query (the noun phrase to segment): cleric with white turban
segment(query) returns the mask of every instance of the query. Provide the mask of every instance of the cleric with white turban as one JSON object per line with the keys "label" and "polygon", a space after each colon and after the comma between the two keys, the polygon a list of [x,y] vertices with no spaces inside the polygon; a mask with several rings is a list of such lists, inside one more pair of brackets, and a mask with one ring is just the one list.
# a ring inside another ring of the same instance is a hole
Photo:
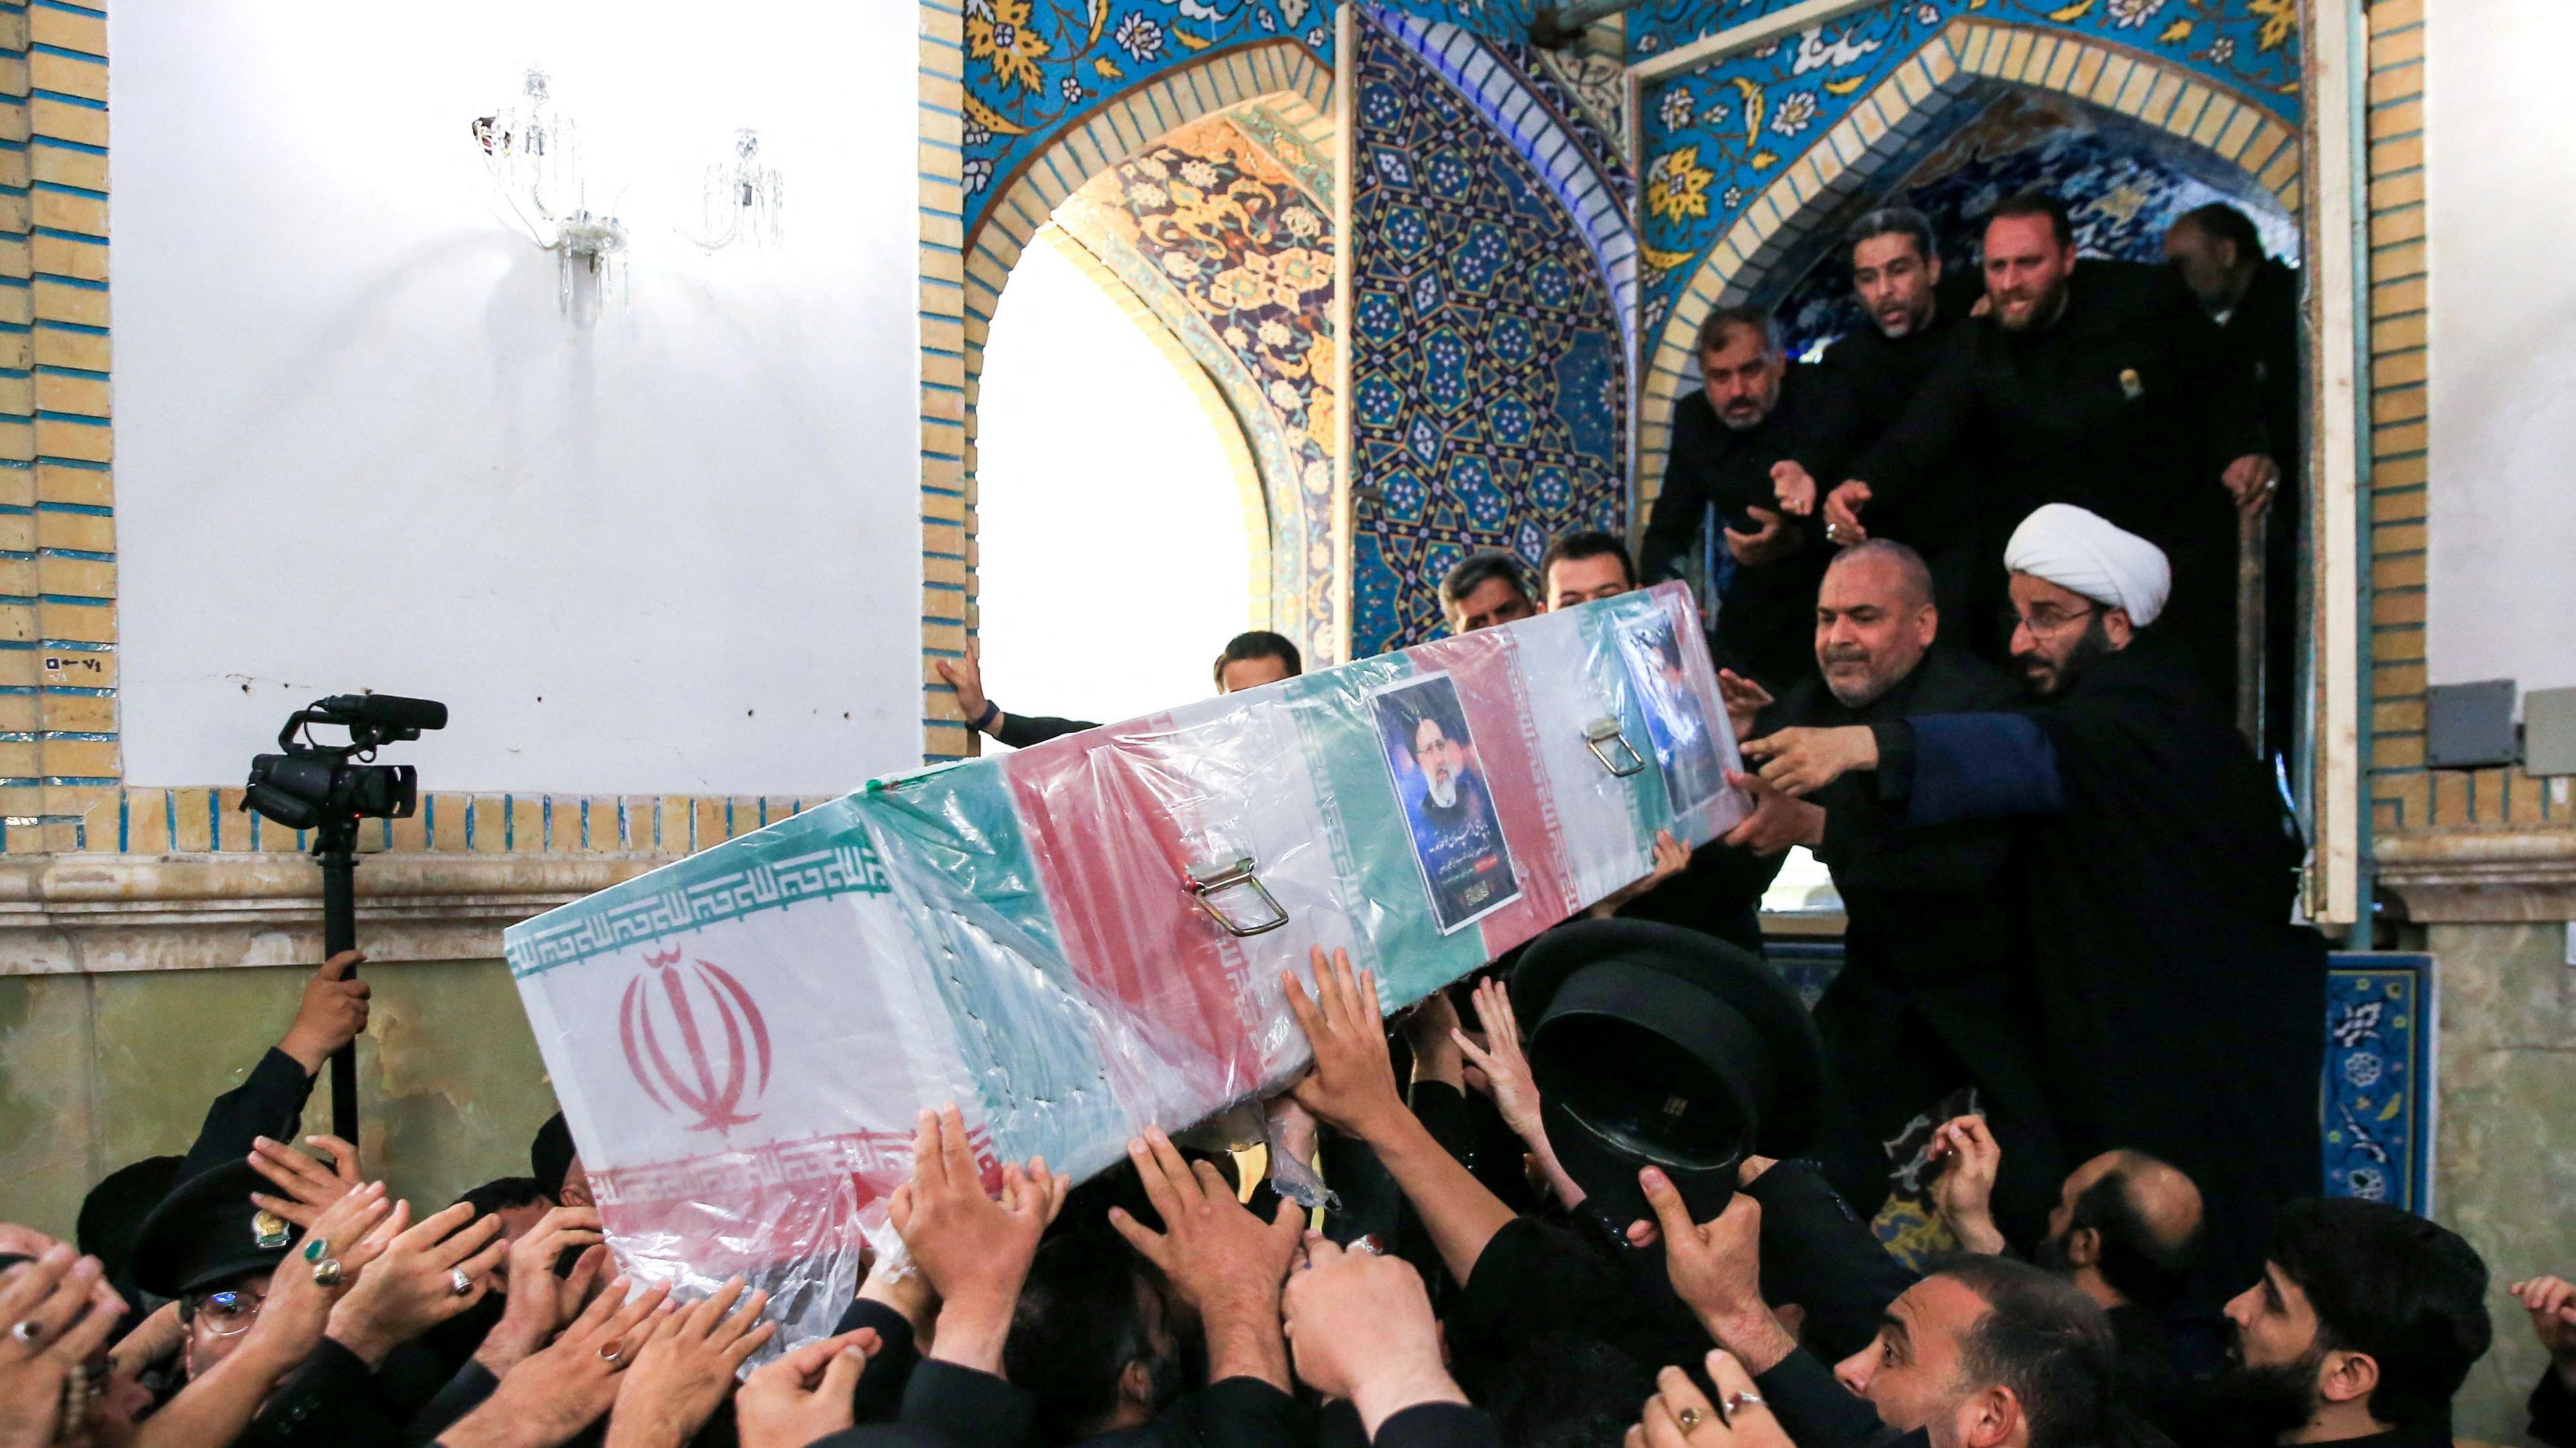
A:
{"label": "cleric with white turban", "polygon": [[2033,576],[2067,589],[2108,608],[2125,609],[2133,626],[2148,626],[2161,614],[2171,590],[2171,568],[2165,553],[2153,543],[2116,526],[2089,510],[2066,503],[2049,503],[2032,512],[2012,534],[2004,554],[2008,572]]}

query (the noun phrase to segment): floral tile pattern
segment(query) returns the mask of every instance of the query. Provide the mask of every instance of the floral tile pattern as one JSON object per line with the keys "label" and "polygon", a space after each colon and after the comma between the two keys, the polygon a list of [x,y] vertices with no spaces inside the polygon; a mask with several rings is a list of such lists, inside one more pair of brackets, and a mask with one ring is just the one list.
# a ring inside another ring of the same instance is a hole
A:
{"label": "floral tile pattern", "polygon": [[1326,69],[1331,66],[1335,0],[965,0],[964,221],[970,237],[1011,177],[1062,133],[1086,122],[1101,105],[1167,71],[1244,46],[1284,39],[1303,45]]}
{"label": "floral tile pattern", "polygon": [[1363,656],[1431,638],[1442,628],[1435,583],[1451,564],[1477,549],[1509,548],[1533,563],[1554,531],[1580,523],[1621,529],[1626,517],[1626,351],[1608,284],[1575,218],[1489,118],[1397,36],[1370,18],[1359,29],[1357,120],[1351,136],[1354,353],[1353,655]]}
{"label": "floral tile pattern", "polygon": [[[1642,212],[1647,273],[1648,335],[1714,243],[1760,194],[1848,111],[1956,18],[1971,18],[2074,33],[2147,54],[2203,75],[2297,123],[2300,65],[2295,0],[1891,0],[1646,88],[1641,98]],[[1703,0],[1656,0],[1631,16],[1631,47],[1641,57],[1780,8],[1769,1],[1732,5]]]}
{"label": "floral tile pattern", "polygon": [[[1339,0],[964,0],[965,74],[964,158],[965,226],[970,237],[1009,180],[1058,136],[1086,122],[1102,104],[1175,68],[1260,42],[1290,40],[1330,70]],[[1395,0],[1395,8],[1501,40],[1524,41],[1541,0]]]}
{"label": "floral tile pattern", "polygon": [[1923,213],[1934,227],[1945,268],[1973,267],[1977,235],[1974,220],[1996,202],[2025,188],[2047,188],[2067,201],[2084,254],[2132,261],[2161,262],[2163,235],[2177,216],[2212,201],[2232,203],[2253,218],[2271,254],[2296,264],[2300,244],[2296,222],[2267,191],[2164,132],[2064,97],[2017,90],[2006,93],[1938,143],[1921,164],[1890,190],[1865,192],[1814,232],[1812,264],[1800,275],[1796,260],[1773,274],[1793,278],[1776,305],[1785,340],[1796,353],[1820,347],[1861,321],[1852,297],[1847,255],[1837,239],[1866,206],[1904,204]]}
{"label": "floral tile pattern", "polygon": [[2323,1096],[2323,1194],[2383,1201],[2414,1211],[2426,1211],[2431,1152],[2429,1095],[2436,1078],[2431,1055],[2436,1032],[2430,1014],[2435,995],[2433,958],[2425,955],[2336,955],[2329,970]]}
{"label": "floral tile pattern", "polygon": [[1335,602],[1333,521],[1336,352],[1331,327],[1335,243],[1329,205],[1306,190],[1290,167],[1229,114],[1194,122],[1090,182],[1058,208],[1054,219],[1142,297],[1209,372],[1247,430],[1262,477],[1271,522],[1274,612],[1278,624],[1317,660],[1339,660],[1342,628]]}

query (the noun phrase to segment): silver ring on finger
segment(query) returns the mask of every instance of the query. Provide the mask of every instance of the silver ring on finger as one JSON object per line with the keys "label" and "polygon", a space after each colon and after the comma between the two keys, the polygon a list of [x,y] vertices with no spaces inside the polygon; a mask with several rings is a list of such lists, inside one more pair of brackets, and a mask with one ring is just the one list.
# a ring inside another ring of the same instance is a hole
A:
{"label": "silver ring on finger", "polygon": [[44,1329],[40,1323],[30,1318],[13,1323],[9,1330],[12,1338],[21,1344],[35,1344],[43,1335]]}
{"label": "silver ring on finger", "polygon": [[623,1368],[622,1344],[611,1343],[598,1349],[598,1356],[613,1369]]}
{"label": "silver ring on finger", "polygon": [[450,1281],[450,1289],[452,1294],[459,1297],[468,1296],[473,1290],[473,1279],[462,1267],[451,1268]]}
{"label": "silver ring on finger", "polygon": [[1728,1395],[1725,1404],[1727,1415],[1731,1418],[1745,1405],[1766,1406],[1765,1399],[1759,1394],[1752,1392],[1738,1392]]}
{"label": "silver ring on finger", "polygon": [[324,1288],[336,1287],[343,1280],[344,1271],[340,1259],[327,1257],[312,1266],[312,1276],[315,1283]]}

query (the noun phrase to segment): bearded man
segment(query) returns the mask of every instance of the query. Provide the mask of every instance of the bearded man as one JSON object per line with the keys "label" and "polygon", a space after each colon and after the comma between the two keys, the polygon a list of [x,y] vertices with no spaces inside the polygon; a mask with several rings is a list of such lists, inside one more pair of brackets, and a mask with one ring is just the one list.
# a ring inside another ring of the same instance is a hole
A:
{"label": "bearded man", "polygon": [[1960,458],[1976,457],[1989,468],[1988,517],[2007,521],[2051,501],[2077,504],[2164,549],[2173,575],[2169,633],[2180,634],[2222,713],[2233,710],[2237,529],[2233,510],[2260,511],[2280,479],[2248,367],[2171,269],[2080,257],[2065,204],[2046,193],[2022,193],[1989,212],[1981,245],[1988,314],[1960,332],[1896,422],[1834,484],[1822,511],[1838,542],[1869,536],[1872,516],[1899,510]]}
{"label": "bearded man", "polygon": [[2057,503],[2035,511],[2013,534],[2005,555],[2017,621],[2012,646],[2036,698],[2026,710],[1912,717],[1854,727],[1786,730],[1745,744],[1769,786],[1802,798],[1852,770],[1872,771],[1881,804],[1916,827],[1971,820],[2022,819],[2025,847],[2019,871],[2044,1032],[2043,1081],[2064,1148],[2078,1158],[2123,1146],[2169,1160],[2201,1185],[2208,1206],[2209,1266],[2229,1281],[2255,1276],[2276,1206],[2315,1187],[2321,1161],[2317,1104],[2323,1043],[2325,946],[2314,929],[2290,923],[2304,847],[2280,794],[2197,684],[2185,650],[2158,625],[2172,582],[2162,550],[2085,509]]}
{"label": "bearded man", "polygon": [[[1846,910],[1845,965],[1814,1010],[1835,1084],[1818,1154],[1830,1181],[1863,1217],[1874,1215],[1890,1190],[1890,1142],[1905,1136],[1908,1124],[1967,1086],[2007,1149],[1993,1214],[2009,1238],[2027,1249],[2040,1236],[2062,1171],[2040,1083],[2036,1012],[2017,879],[2015,827],[1994,821],[1962,821],[1911,829],[1866,775],[1840,780],[1804,798],[1792,798],[1753,774],[1730,780],[1754,793],[1758,809],[1724,841],[1762,854],[1804,843],[1829,867]],[[1869,727],[1914,716],[2009,707],[2018,692],[2002,671],[1949,642],[1926,561],[1904,544],[1878,538],[1836,554],[1821,584],[1814,612],[1813,651],[1819,671],[1770,707],[1757,686],[1729,672],[1720,682],[1739,732]]]}

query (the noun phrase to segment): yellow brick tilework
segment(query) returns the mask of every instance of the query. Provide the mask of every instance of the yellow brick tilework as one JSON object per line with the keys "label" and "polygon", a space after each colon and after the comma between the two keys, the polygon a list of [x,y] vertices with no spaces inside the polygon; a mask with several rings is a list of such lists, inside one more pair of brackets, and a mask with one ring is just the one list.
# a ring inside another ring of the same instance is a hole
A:
{"label": "yellow brick tilework", "polygon": [[116,700],[116,553],[111,440],[107,74],[104,12],[91,5],[47,3],[0,11],[0,472],[0,845],[12,854],[88,847],[86,820],[117,797],[121,771]]}
{"label": "yellow brick tilework", "polygon": [[[360,823],[361,852],[595,855],[682,855],[748,834],[825,801],[819,797],[747,796],[601,796],[435,792],[423,795],[418,813],[406,819]],[[43,821],[52,836],[11,822],[8,843],[12,852],[33,851],[38,845],[20,846],[20,834],[65,841],[45,848],[134,854],[296,852],[311,848],[313,838],[242,811],[239,788],[110,788],[88,790],[83,810]]]}
{"label": "yellow brick tilework", "polygon": [[1959,18],[1885,79],[1807,152],[1808,160],[1779,177],[1743,213],[1675,303],[1657,339],[1644,376],[1637,490],[1639,530],[1663,479],[1672,405],[1699,381],[1691,347],[1698,327],[1712,310],[1747,299],[1777,264],[1850,192],[1901,159],[1912,137],[1935,115],[1976,88],[2010,84],[2065,93],[2125,112],[2246,168],[2296,213],[2300,182],[2298,137],[2269,111],[2159,62],[2078,36],[1999,22]]}

